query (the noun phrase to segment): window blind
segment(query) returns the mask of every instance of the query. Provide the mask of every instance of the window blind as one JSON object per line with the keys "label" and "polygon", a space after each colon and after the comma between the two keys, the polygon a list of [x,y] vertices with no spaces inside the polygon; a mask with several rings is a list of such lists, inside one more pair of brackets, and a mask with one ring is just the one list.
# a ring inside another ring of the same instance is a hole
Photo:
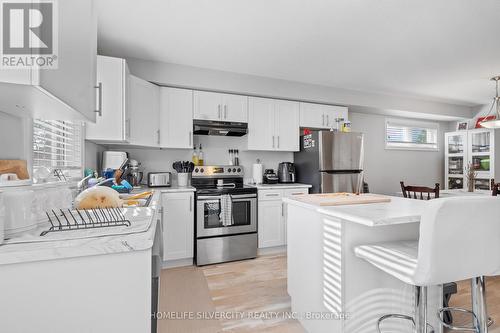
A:
{"label": "window blind", "polygon": [[386,148],[405,149],[434,150],[438,150],[438,143],[437,139],[438,133],[438,124],[434,123],[423,123],[419,122],[396,120],[398,121],[390,120],[386,120]]}
{"label": "window blind", "polygon": [[44,166],[52,170],[57,169],[61,169],[65,175],[72,177],[80,177],[82,173],[82,166],[83,162],[82,153],[82,146],[83,142],[82,133],[82,124],[76,122],[53,120],[45,120],[35,119],[33,122],[33,167]]}

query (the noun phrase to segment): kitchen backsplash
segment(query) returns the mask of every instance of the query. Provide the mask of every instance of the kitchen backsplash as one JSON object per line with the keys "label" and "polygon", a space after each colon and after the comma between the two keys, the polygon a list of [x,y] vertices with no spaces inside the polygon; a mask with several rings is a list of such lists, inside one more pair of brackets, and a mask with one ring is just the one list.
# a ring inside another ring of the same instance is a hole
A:
{"label": "kitchen backsplash", "polygon": [[[239,154],[240,164],[245,168],[245,179],[252,178],[252,166],[256,161],[256,159],[260,159],[265,168],[270,168],[277,169],[279,163],[284,161],[293,162],[293,153],[289,152],[246,151],[246,137],[200,136],[194,136],[194,142],[198,148],[201,142],[203,148],[205,165],[227,165],[229,160],[228,149],[239,149]],[[138,148],[128,149],[125,147],[102,147],[87,141],[86,146],[87,161],[86,167],[96,167],[95,155],[106,149],[112,150],[127,151],[130,157],[139,161],[142,165],[146,176],[147,172],[162,171],[173,171],[172,166],[172,162],[180,160],[192,160],[192,150],[180,149],[164,149]]]}

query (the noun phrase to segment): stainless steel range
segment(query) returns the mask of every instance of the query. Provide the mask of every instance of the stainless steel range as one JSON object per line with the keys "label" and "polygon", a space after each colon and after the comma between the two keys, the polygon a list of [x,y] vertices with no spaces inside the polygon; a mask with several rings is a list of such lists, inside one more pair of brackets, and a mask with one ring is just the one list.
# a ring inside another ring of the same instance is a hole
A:
{"label": "stainless steel range", "polygon": [[196,262],[197,266],[230,261],[253,258],[257,257],[257,246],[258,242],[257,231],[257,189],[243,184],[244,171],[242,166],[200,166],[195,168],[192,174],[192,184],[196,189],[196,215],[195,219],[196,239],[195,251],[196,255]]}

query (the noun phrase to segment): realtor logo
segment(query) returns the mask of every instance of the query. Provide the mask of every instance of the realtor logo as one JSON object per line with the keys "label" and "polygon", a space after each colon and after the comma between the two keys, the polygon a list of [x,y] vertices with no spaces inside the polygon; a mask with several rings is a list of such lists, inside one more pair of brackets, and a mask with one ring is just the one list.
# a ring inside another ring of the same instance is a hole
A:
{"label": "realtor logo", "polygon": [[44,1],[24,2],[9,0],[2,0],[2,11],[1,15],[2,19],[2,42],[1,63],[0,67],[5,68],[36,68],[53,69],[57,68],[57,57],[56,53],[57,49],[56,3],[53,1]]}

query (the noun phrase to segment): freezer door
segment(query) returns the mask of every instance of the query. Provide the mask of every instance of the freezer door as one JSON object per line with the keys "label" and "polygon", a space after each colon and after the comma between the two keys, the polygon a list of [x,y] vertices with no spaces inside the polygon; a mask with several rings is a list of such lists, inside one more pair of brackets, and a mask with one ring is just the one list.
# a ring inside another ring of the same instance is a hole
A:
{"label": "freezer door", "polygon": [[321,131],[319,134],[320,171],[328,171],[332,170],[336,171],[347,170],[363,170],[363,157],[364,153],[363,148],[363,133],[348,133],[325,131]]}
{"label": "freezer door", "polygon": [[363,176],[362,172],[360,173],[333,173],[321,172],[321,193],[332,193],[341,192],[356,193],[360,193],[362,188]]}

